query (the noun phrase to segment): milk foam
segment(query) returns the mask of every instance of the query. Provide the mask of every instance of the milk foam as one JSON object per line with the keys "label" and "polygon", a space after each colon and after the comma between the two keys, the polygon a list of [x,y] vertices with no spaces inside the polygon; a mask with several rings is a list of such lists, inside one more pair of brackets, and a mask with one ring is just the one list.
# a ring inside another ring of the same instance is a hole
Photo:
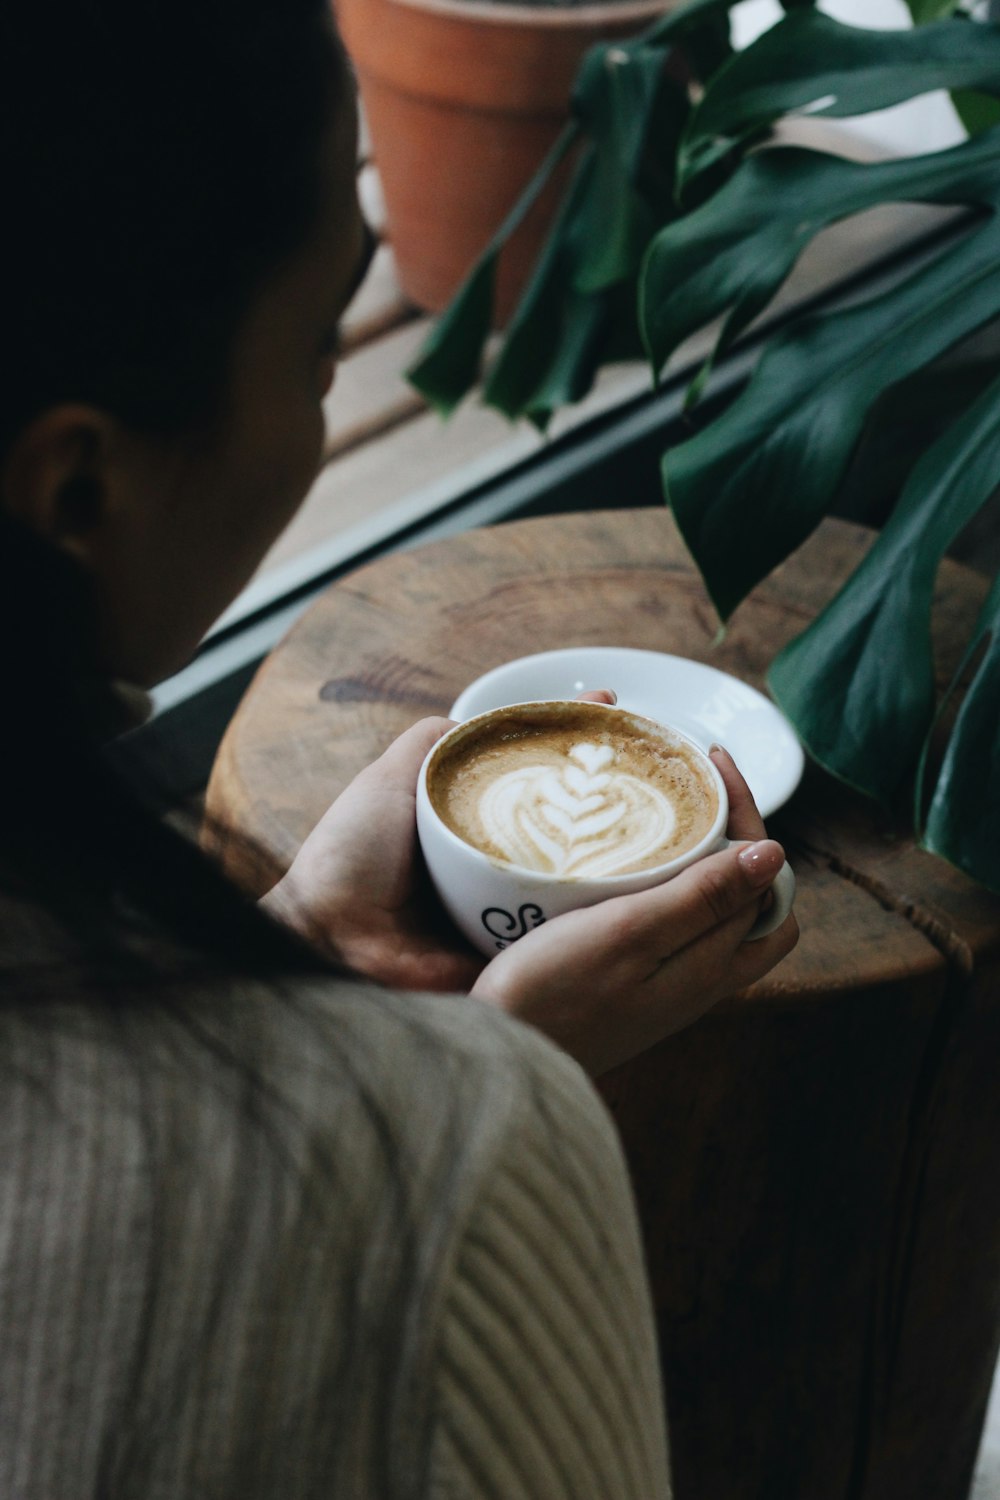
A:
{"label": "milk foam", "polygon": [[617,767],[618,756],[613,746],[582,741],[571,746],[567,756],[556,764],[521,764],[481,789],[477,810],[483,830],[492,845],[509,861],[522,867],[569,877],[603,877],[636,866],[669,842],[678,819],[675,809],[666,791]]}

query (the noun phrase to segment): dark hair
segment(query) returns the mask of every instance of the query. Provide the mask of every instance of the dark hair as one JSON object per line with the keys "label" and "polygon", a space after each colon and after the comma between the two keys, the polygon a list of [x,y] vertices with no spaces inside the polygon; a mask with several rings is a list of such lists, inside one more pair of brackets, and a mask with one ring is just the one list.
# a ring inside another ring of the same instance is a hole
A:
{"label": "dark hair", "polygon": [[[69,0],[6,6],[0,16],[0,175],[5,213],[6,274],[0,281],[0,463],[14,438],[35,415],[64,400],[93,403],[138,429],[170,434],[210,423],[223,398],[235,334],[256,289],[305,238],[319,211],[321,142],[349,79],[325,0]],[[31,880],[91,937],[102,931],[108,953],[135,913],[204,956],[241,965],[315,963],[255,913],[192,848],[147,812],[151,789],[126,786],[105,767],[95,733],[110,689],[95,673],[94,610],[83,571],[8,519],[0,516],[0,637],[8,727],[0,745],[0,844],[7,879]]]}
{"label": "dark hair", "polygon": [[[0,281],[0,464],[30,419],[62,400],[93,403],[139,429],[172,435],[210,423],[223,397],[235,334],[259,284],[303,241],[317,215],[322,137],[349,79],[324,0],[19,0],[0,11],[0,165],[6,270]],[[199,1089],[201,1078],[240,1103],[240,1151],[228,1187],[226,1241],[216,1246],[209,1322],[190,1330],[192,1368],[222,1328],[242,1226],[263,1185],[258,1139],[267,1136],[271,1162],[299,1163],[313,1148],[307,1133],[286,1152],[282,1144],[295,1126],[295,1100],[276,1096],[266,1057],[242,1036],[253,1032],[262,990],[281,1005],[281,1030],[337,1077],[335,1018],[311,1007],[292,978],[330,968],[259,913],[191,843],[158,818],[155,788],[128,784],[110,766],[99,741],[114,695],[97,670],[94,600],[84,571],[0,511],[0,686],[5,710],[0,742],[0,924],[8,951],[0,953],[0,1015],[6,1034],[28,1027],[44,1091],[46,1037],[72,1038],[91,1016],[107,1023],[125,1077],[136,1076],[148,1160],[140,1165],[173,1225],[183,1213],[184,1172],[173,1173],[156,1117],[144,1117],[161,1066]],[[348,1277],[343,1389],[332,1393],[324,1443],[333,1452],[364,1401],[389,1403],[399,1362],[388,1335],[419,1296],[418,1252],[406,1211],[405,1177],[378,1099],[364,1096],[365,1117],[386,1145],[388,1185],[383,1194],[395,1220],[392,1270],[382,1270],[380,1335]],[[100,1495],[139,1493],[145,1452],[163,1438],[141,1397],[154,1384],[157,1290],[169,1275],[172,1246],[154,1236],[147,1315],[117,1428],[105,1435]],[[305,1458],[316,1493],[328,1491],[327,1453]],[[385,1495],[415,1491],[420,1475],[395,1477],[384,1484]],[[184,1392],[155,1393],[165,1422]],[[326,1164],[332,1190],[350,1162]],[[16,1060],[4,1051],[0,1070],[18,1080]],[[323,1193],[322,1214],[337,1214],[336,1192]],[[368,1248],[356,1247],[357,1269],[367,1265]],[[380,1460],[387,1473],[399,1465],[388,1451]],[[328,1237],[316,1235],[317,1267]],[[260,1457],[280,1470],[283,1454]]]}
{"label": "dark hair", "polygon": [[0,23],[0,138],[6,272],[0,287],[3,332],[0,448],[36,412],[58,400],[90,400],[142,428],[169,430],[202,419],[220,394],[233,333],[254,287],[301,240],[318,207],[318,144],[344,70],[335,67],[336,40],[326,3],[309,0],[78,0],[74,3],[5,5]]}

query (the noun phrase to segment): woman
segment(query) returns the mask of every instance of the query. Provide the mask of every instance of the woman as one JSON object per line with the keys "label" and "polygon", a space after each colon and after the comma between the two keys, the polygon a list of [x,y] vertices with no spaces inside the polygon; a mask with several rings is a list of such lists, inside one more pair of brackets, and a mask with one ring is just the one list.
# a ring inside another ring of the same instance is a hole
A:
{"label": "woman", "polygon": [[741,946],[781,859],[726,757],[735,833],[751,846],[707,860],[660,891],[609,903],[575,931],[573,916],[552,922],[484,966],[435,933],[415,871],[412,804],[417,765],[445,721],[416,725],[336,803],[259,911],[150,811],[153,789],[126,785],[105,763],[100,744],[122,723],[120,683],[149,684],[182,664],[303,498],[320,456],[322,397],[333,377],[337,322],[366,267],[367,239],[354,194],[355,112],[349,78],[320,0],[76,0],[7,9],[0,23],[0,132],[7,217],[0,422],[0,582],[7,717],[0,753],[0,913],[4,1001],[0,1019],[0,1494],[21,1500],[156,1497],[652,1497],[666,1493],[666,1461],[653,1336],[633,1208],[614,1134],[578,1063],[597,1072],[680,1026],[768,970],[796,941],[793,919],[769,939]]}

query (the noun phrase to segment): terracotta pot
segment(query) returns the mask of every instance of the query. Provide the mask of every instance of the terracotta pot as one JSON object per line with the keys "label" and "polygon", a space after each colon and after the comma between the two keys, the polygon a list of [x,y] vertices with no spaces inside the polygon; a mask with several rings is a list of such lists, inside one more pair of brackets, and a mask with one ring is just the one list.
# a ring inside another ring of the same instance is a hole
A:
{"label": "terracotta pot", "polygon": [[[457,0],[333,0],[339,28],[356,69],[385,197],[389,230],[403,291],[418,305],[434,312],[444,307],[552,145],[566,120],[573,82],[584,54],[596,42],[637,33],[679,0],[624,0],[581,7],[536,7]],[[500,258],[496,325],[505,322],[544,239],[569,168],[569,163],[540,199]]]}

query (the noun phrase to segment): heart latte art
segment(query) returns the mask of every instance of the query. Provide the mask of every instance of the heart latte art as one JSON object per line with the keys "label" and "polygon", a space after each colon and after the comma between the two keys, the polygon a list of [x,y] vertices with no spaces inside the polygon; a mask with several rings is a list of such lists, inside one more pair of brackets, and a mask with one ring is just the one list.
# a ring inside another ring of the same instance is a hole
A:
{"label": "heart latte art", "polygon": [[429,793],[438,812],[457,835],[491,856],[519,867],[569,879],[602,878],[663,864],[702,840],[712,825],[718,806],[715,790],[692,749],[682,742],[601,720],[602,708],[590,705],[566,705],[563,723],[541,714],[533,723],[530,707],[498,730],[494,725],[461,741],[436,766]]}
{"label": "heart latte art", "polygon": [[616,873],[661,851],[677,824],[671,800],[660,790],[616,768],[616,755],[611,746],[582,742],[571,746],[563,765],[526,765],[508,772],[483,790],[479,804],[480,823],[488,841],[513,864],[567,876],[597,877]]}

